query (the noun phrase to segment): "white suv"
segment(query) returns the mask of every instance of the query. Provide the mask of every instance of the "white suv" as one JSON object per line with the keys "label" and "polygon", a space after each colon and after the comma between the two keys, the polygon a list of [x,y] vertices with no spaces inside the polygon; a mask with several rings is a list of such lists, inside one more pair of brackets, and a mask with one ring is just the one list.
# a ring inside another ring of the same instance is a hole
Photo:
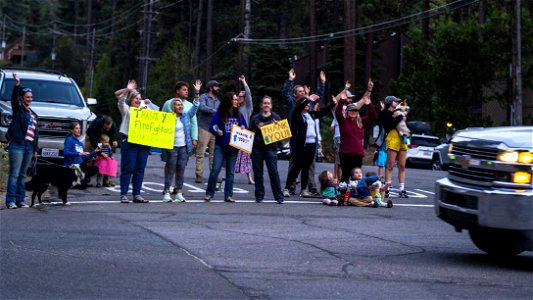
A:
{"label": "white suv", "polygon": [[417,165],[428,167],[432,167],[434,149],[441,144],[439,137],[428,135],[412,134],[408,151],[406,157],[406,164],[410,166]]}
{"label": "white suv", "polygon": [[82,132],[79,140],[83,142],[85,138],[85,132],[88,126],[96,117],[90,110],[87,105],[96,104],[96,99],[89,98],[86,103],[75,81],[64,74],[55,72],[21,69],[1,68],[0,73],[0,142],[5,143],[7,130],[12,118],[11,99],[12,90],[15,83],[12,76],[13,72],[17,73],[21,81],[21,86],[32,88],[33,100],[31,107],[37,114],[39,118],[38,128],[39,136],[38,154],[43,158],[56,159],[61,159],[63,155],[63,146],[65,138],[69,131],[70,122],[76,121],[80,123]]}

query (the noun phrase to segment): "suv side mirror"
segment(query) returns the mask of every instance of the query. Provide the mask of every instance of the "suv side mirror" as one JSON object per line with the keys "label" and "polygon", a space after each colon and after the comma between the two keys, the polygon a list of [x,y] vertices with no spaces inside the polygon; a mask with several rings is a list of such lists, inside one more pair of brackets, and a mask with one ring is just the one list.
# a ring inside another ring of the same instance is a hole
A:
{"label": "suv side mirror", "polygon": [[94,98],[87,98],[87,104],[90,105],[95,105],[97,104],[97,100]]}

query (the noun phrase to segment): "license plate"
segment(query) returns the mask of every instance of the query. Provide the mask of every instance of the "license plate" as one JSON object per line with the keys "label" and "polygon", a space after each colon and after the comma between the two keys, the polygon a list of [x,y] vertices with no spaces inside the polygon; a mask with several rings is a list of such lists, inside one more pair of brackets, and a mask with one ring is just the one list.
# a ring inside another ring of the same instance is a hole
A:
{"label": "license plate", "polygon": [[59,149],[47,148],[43,148],[41,152],[41,156],[44,157],[58,157],[59,155]]}
{"label": "license plate", "polygon": [[423,151],[423,155],[426,156],[431,156],[432,154],[432,152],[428,151]]}
{"label": "license plate", "polygon": [[479,166],[480,164],[480,160],[472,159],[470,159],[468,163],[470,165],[475,166]]}

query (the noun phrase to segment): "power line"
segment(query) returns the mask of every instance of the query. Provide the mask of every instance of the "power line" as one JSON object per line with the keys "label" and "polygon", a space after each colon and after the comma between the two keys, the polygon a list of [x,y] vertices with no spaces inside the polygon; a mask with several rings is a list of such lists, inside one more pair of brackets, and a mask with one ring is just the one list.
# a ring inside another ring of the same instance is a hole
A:
{"label": "power line", "polygon": [[235,38],[231,40],[238,43],[263,45],[268,44],[295,44],[325,41],[342,38],[350,36],[362,35],[370,32],[374,32],[396,27],[424,19],[447,13],[473,4],[479,2],[479,0],[471,0],[467,1],[461,0],[460,0],[429,10],[387,21],[363,27],[347,30],[323,34],[311,36],[291,38],[252,39],[240,38]]}

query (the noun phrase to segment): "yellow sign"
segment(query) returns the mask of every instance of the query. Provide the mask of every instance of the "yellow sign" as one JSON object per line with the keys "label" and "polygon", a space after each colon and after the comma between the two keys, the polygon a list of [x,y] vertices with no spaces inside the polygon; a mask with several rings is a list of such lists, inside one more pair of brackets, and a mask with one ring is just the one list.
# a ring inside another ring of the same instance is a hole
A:
{"label": "yellow sign", "polygon": [[168,149],[172,149],[174,144],[174,138],[176,122],[176,115],[173,113],[168,113],[147,109],[142,109],[131,107],[130,110],[129,129],[128,134],[128,142],[160,148]]}
{"label": "yellow sign", "polygon": [[260,127],[263,137],[265,144],[266,145],[282,140],[286,139],[291,137],[292,135],[287,119],[283,119],[283,120]]}

